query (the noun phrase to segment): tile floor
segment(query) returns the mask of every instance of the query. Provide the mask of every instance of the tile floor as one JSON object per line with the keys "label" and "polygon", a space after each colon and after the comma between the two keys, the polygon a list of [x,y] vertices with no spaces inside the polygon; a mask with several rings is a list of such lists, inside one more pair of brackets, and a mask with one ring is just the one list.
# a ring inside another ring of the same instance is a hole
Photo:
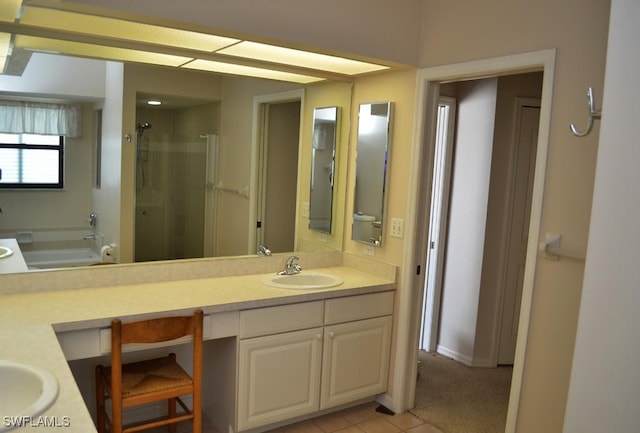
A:
{"label": "tile floor", "polygon": [[267,433],[442,433],[442,431],[407,412],[391,416],[375,411],[378,403],[368,403],[363,405],[326,415],[274,430]]}
{"label": "tile floor", "polygon": [[[378,403],[372,402],[355,407],[347,409],[272,430],[266,433],[442,433],[441,430],[416,417],[408,412],[391,416],[377,412]],[[178,428],[178,432],[191,432],[189,423],[183,423]],[[218,433],[216,429],[209,426],[204,426],[203,433]],[[165,429],[157,429],[150,432],[165,432]]]}

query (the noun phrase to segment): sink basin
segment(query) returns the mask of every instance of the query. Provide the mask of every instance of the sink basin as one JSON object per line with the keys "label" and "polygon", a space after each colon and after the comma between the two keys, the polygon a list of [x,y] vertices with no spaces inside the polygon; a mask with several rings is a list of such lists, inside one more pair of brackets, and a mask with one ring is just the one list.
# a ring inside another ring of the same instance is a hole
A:
{"label": "sink basin", "polygon": [[[35,417],[41,414],[51,406],[57,398],[59,389],[56,377],[48,371],[35,366],[0,359],[0,406],[0,420],[4,420],[0,425],[0,433],[18,427],[17,423],[24,417]],[[16,420],[15,424],[7,421]]]}
{"label": "sink basin", "polygon": [[9,248],[4,246],[0,246],[0,259],[6,258],[11,256],[13,254],[13,250]]}
{"label": "sink basin", "polygon": [[326,274],[318,273],[312,273],[302,272],[302,273],[291,275],[280,275],[276,274],[267,276],[262,280],[264,284],[274,287],[280,288],[304,290],[319,289],[334,287],[344,283],[341,278]]}

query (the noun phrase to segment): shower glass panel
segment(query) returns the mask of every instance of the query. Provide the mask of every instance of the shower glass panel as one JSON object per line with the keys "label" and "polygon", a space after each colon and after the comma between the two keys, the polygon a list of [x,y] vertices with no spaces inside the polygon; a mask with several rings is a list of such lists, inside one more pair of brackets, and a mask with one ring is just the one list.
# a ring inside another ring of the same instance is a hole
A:
{"label": "shower glass panel", "polygon": [[137,109],[136,171],[135,262],[204,257],[205,253],[205,226],[206,214],[211,207],[207,182],[212,176],[211,172],[215,167],[209,162],[215,152],[215,135],[202,133],[210,129],[200,123],[212,109],[208,103],[201,106],[174,110],[141,108]]}

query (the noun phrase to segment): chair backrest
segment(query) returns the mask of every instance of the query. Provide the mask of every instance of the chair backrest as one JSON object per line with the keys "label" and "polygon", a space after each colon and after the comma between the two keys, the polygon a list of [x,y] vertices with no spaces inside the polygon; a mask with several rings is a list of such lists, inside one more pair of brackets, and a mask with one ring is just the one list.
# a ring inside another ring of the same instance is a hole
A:
{"label": "chair backrest", "polygon": [[122,345],[130,343],[156,343],[174,340],[189,335],[193,336],[193,381],[196,388],[201,387],[202,371],[203,316],[203,311],[197,308],[191,316],[182,316],[164,317],[134,322],[122,323],[118,318],[111,321],[111,342],[112,384],[115,395],[120,395],[119,383],[121,379],[122,351]]}

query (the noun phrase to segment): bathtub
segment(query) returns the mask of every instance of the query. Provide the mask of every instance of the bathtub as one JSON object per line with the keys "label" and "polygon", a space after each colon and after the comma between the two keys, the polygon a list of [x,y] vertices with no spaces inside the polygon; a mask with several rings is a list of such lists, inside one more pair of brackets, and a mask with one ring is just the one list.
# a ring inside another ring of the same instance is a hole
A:
{"label": "bathtub", "polygon": [[56,249],[42,250],[22,251],[22,254],[29,269],[46,269],[85,266],[101,262],[101,256],[89,248],[71,248],[69,249]]}

